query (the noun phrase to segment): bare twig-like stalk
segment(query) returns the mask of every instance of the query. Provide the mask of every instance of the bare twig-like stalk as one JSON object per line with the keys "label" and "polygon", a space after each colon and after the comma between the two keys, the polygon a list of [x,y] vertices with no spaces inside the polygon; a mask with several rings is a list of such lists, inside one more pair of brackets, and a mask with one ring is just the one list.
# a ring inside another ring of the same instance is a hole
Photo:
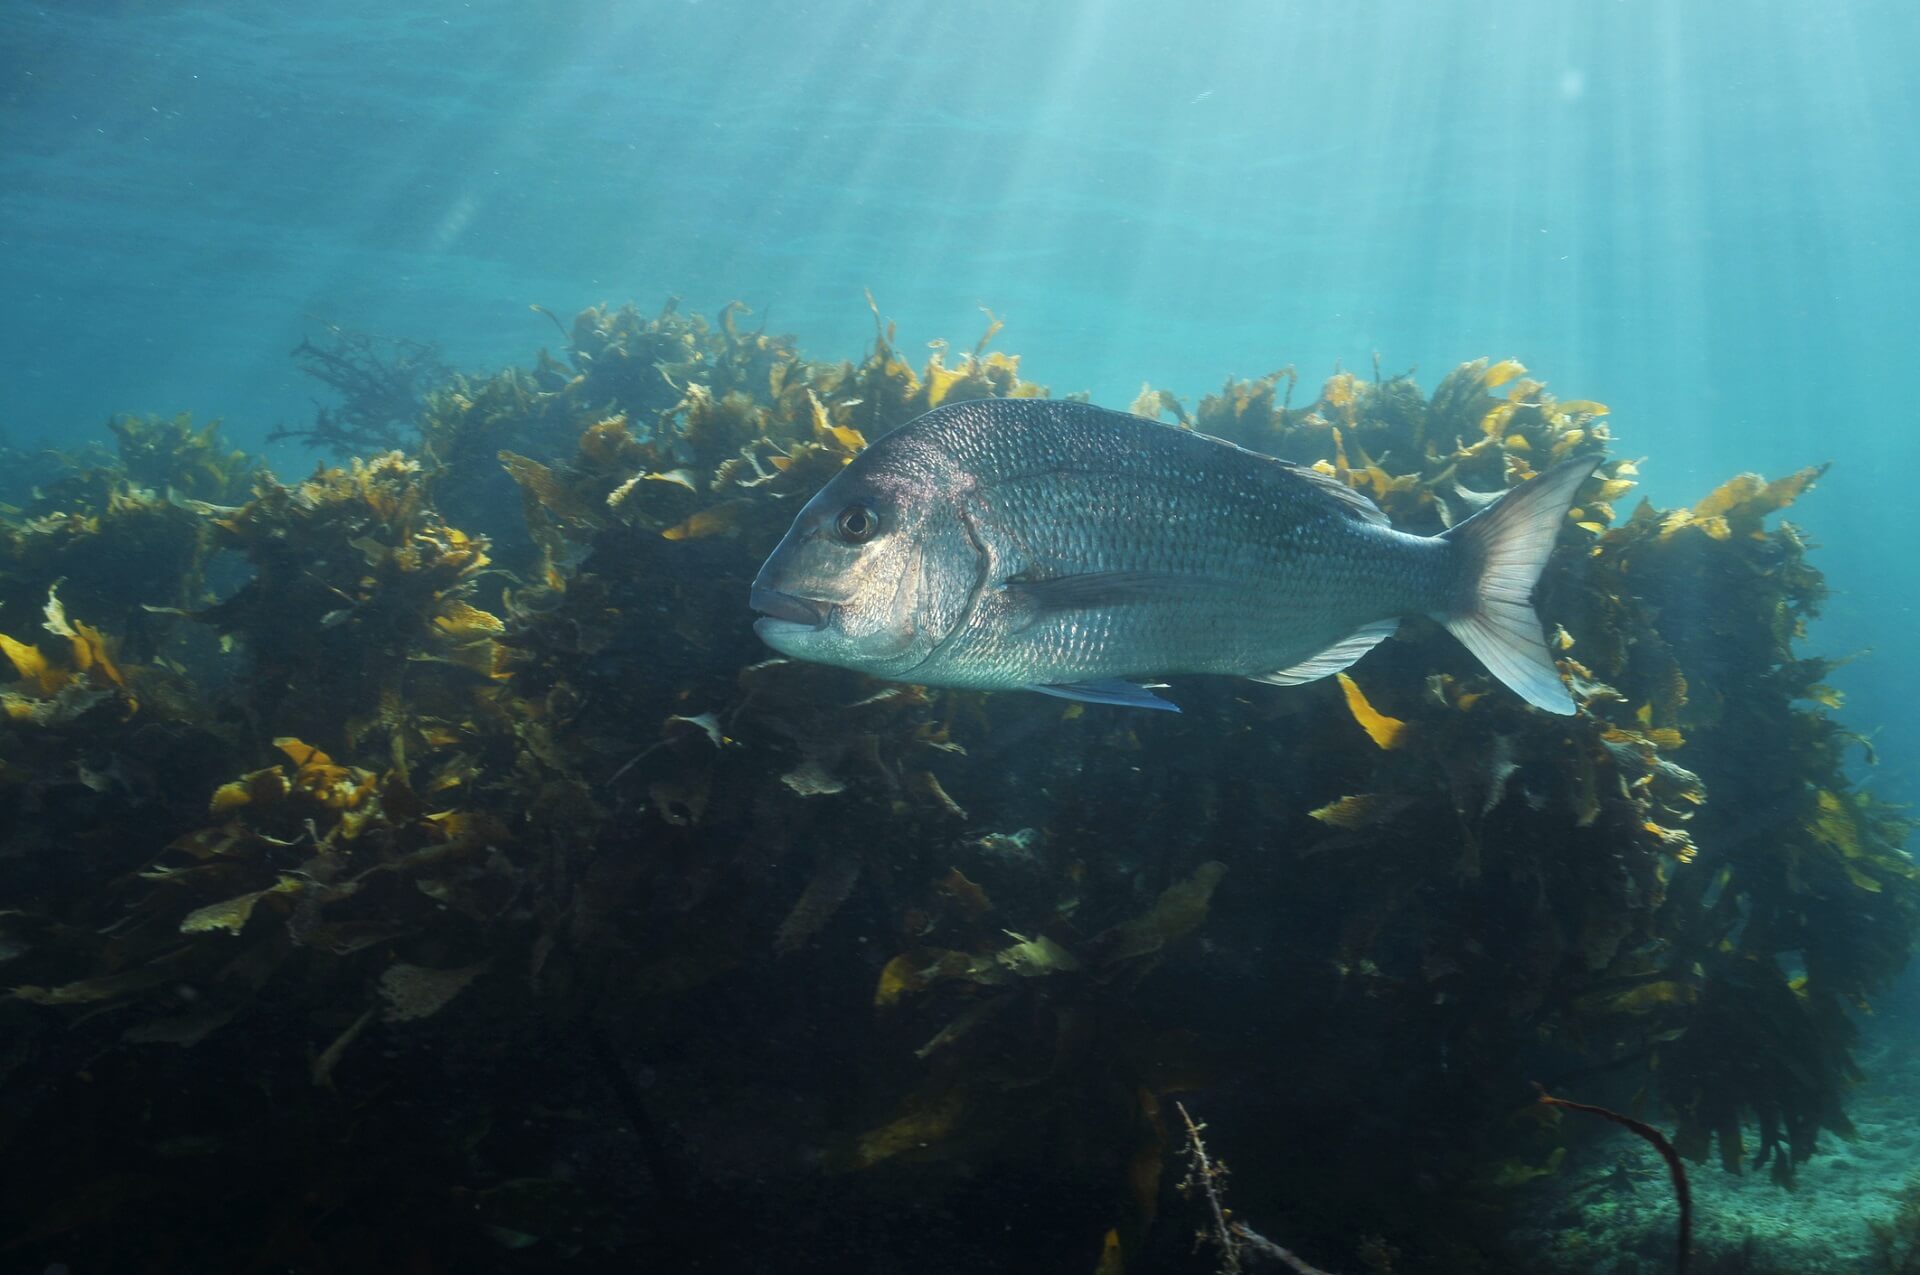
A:
{"label": "bare twig-like stalk", "polygon": [[1689,1181],[1681,1158],[1669,1139],[1657,1129],[1637,1119],[1604,1107],[1554,1097],[1536,1082],[1535,1086],[1541,1103],[1557,1107],[1591,1113],[1623,1126],[1651,1144],[1667,1163],[1678,1207],[1678,1227],[1676,1275],[1686,1275],[1691,1253],[1691,1197]]}
{"label": "bare twig-like stalk", "polygon": [[1182,1103],[1175,1104],[1185,1128],[1186,1140],[1183,1150],[1188,1160],[1188,1174],[1179,1187],[1182,1194],[1189,1195],[1196,1189],[1204,1196],[1210,1211],[1210,1229],[1197,1234],[1196,1242],[1211,1242],[1221,1253],[1220,1275],[1235,1275],[1242,1270],[1244,1256],[1250,1254],[1280,1262],[1298,1275],[1329,1275],[1240,1222],[1232,1220],[1222,1198],[1227,1167],[1209,1154],[1200,1135],[1204,1125],[1195,1122]]}
{"label": "bare twig-like stalk", "polygon": [[1185,1127],[1187,1141],[1184,1149],[1189,1161],[1188,1174],[1179,1187],[1184,1195],[1197,1188],[1203,1193],[1211,1212],[1211,1231],[1198,1238],[1211,1240],[1222,1255],[1221,1275],[1233,1275],[1240,1271],[1240,1242],[1229,1227],[1221,1195],[1221,1183],[1227,1171],[1225,1166],[1211,1159],[1200,1136],[1201,1126],[1196,1123],[1182,1103],[1176,1102],[1175,1106]]}
{"label": "bare twig-like stalk", "polygon": [[1330,1275],[1330,1273],[1308,1263],[1283,1247],[1272,1242],[1243,1224],[1231,1223],[1231,1232],[1252,1251],[1280,1262],[1299,1275]]}

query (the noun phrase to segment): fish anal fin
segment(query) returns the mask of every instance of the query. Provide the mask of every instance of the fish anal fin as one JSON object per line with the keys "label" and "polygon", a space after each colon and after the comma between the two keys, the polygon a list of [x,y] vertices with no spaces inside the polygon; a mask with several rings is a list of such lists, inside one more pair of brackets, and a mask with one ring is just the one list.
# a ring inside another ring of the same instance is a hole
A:
{"label": "fish anal fin", "polygon": [[1180,712],[1178,705],[1155,694],[1146,687],[1120,679],[1104,679],[1092,681],[1064,684],[1030,684],[1025,689],[1056,697],[1083,702],[1175,712]]}
{"label": "fish anal fin", "polygon": [[1253,676],[1251,680],[1277,685],[1296,685],[1321,679],[1346,669],[1382,641],[1396,632],[1399,624],[1398,618],[1390,618],[1363,626],[1339,641],[1296,664],[1280,670]]}

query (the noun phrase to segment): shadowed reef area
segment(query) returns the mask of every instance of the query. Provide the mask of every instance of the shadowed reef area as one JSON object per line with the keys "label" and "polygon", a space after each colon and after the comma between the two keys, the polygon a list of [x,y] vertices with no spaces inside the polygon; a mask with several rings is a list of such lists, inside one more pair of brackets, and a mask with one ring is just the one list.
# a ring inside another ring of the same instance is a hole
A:
{"label": "shadowed reef area", "polygon": [[1551,1269],[1510,1233],[1512,1204],[1599,1132],[1536,1102],[1529,1081],[1657,1123],[1696,1169],[1780,1179],[1848,1133],[1858,1009],[1904,966],[1920,909],[1905,820],[1848,779],[1867,745],[1844,727],[1826,661],[1797,647],[1824,585],[1785,510],[1819,475],[1735,476],[1687,509],[1640,502],[1599,402],[1558,399],[1513,361],[1461,365],[1425,396],[1410,376],[1334,374],[1315,392],[1286,370],[1188,402],[1148,389],[1133,410],[1322,469],[1374,498],[1403,530],[1435,533],[1556,458],[1601,453],[1538,594],[1580,714],[1532,712],[1434,624],[1413,622],[1341,678],[1294,689],[1194,678],[1176,715],[901,686],[769,657],[749,628],[747,584],[804,499],[879,433],[945,401],[1047,392],[990,341],[911,365],[884,326],[860,361],[816,363],[730,306],[713,322],[667,310],[588,309],[530,367],[418,389],[431,351],[339,338],[302,356],[345,396],[304,432],[342,462],[287,484],[188,419],[120,419],[96,447],[10,456],[0,486],[0,1029],[0,1251],[9,1269],[460,1272],[599,1269],[911,1271],[1213,1271],[1200,1202],[1180,1192],[1178,1097],[1232,1168],[1236,1214],[1328,1270],[1463,1273]]}

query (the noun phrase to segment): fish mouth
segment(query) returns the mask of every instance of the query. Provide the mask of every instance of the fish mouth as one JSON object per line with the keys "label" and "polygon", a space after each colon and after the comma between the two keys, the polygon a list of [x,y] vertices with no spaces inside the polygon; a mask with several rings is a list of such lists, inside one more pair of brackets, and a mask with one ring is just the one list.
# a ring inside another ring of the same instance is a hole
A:
{"label": "fish mouth", "polygon": [[770,621],[777,625],[790,625],[812,630],[824,629],[831,615],[833,605],[827,602],[808,599],[766,588],[755,587],[750,590],[750,607],[762,615],[762,625]]}

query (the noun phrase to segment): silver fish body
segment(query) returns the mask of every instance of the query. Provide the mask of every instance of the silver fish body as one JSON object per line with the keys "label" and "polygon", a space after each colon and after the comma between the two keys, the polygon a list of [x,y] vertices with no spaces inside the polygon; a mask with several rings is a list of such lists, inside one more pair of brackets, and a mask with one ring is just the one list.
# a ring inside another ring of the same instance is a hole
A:
{"label": "silver fish body", "polygon": [[1559,465],[1441,537],[1397,532],[1373,504],[1330,477],[1196,433],[1084,404],[1046,400],[985,400],[938,408],[876,441],[809,501],[754,583],[762,639],[788,654],[921,684],[982,689],[1030,689],[1100,701],[1172,707],[1126,679],[1189,673],[1235,674],[1285,684],[1328,675],[1359,658],[1409,614],[1430,614],[1447,624],[1503,679],[1542,708],[1573,711],[1545,648],[1529,595],[1573,494],[1597,462],[1592,457]]}

